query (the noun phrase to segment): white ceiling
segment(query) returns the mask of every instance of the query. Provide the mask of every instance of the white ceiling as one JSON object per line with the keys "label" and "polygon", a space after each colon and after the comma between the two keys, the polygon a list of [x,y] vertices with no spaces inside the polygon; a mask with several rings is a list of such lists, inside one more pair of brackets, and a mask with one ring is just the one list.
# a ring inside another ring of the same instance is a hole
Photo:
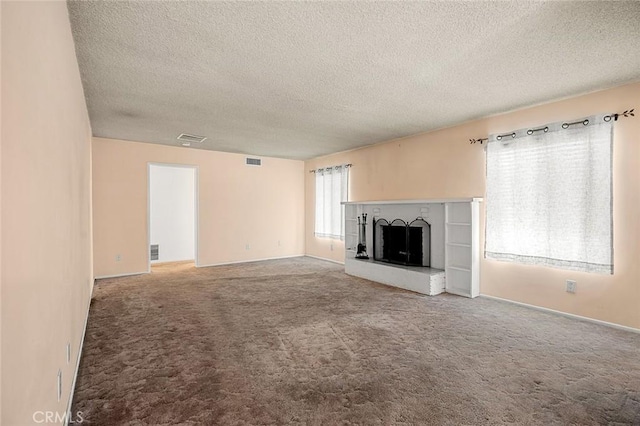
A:
{"label": "white ceiling", "polygon": [[200,148],[297,159],[306,159],[451,125],[468,120],[640,79],[640,2],[168,2],[73,2],[68,3],[75,43],[94,135],[98,136],[179,146],[176,136],[184,132],[208,137]]}

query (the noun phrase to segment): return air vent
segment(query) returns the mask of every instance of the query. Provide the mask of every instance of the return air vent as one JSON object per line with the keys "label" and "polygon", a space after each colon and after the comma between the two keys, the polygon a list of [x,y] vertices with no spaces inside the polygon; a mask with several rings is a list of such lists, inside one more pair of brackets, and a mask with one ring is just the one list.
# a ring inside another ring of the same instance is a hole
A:
{"label": "return air vent", "polygon": [[247,156],[246,161],[246,165],[259,166],[261,166],[261,159],[255,158],[248,158]]}
{"label": "return air vent", "polygon": [[182,142],[183,145],[188,146],[192,143],[201,143],[208,138],[205,137],[188,134],[182,133],[177,138],[178,140]]}
{"label": "return air vent", "polygon": [[150,246],[150,260],[159,260],[159,245],[157,244]]}

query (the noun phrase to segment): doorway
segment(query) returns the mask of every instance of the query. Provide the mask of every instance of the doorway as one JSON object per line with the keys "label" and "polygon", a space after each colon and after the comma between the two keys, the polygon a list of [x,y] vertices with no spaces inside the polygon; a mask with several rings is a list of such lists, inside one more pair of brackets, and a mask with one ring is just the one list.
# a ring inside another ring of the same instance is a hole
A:
{"label": "doorway", "polygon": [[185,261],[193,261],[197,264],[197,167],[184,165],[153,163],[149,163],[148,168],[148,248],[149,272],[152,264],[159,263]]}

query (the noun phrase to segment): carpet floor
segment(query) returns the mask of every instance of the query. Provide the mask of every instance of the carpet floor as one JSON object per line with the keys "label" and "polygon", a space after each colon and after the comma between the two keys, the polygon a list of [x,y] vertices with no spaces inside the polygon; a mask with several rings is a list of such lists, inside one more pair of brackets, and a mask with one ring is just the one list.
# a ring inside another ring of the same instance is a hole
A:
{"label": "carpet floor", "polygon": [[345,424],[521,425],[576,424],[640,424],[640,335],[483,298],[469,299],[450,295],[424,296],[345,275],[341,266],[305,257],[198,269],[188,262],[154,267],[152,274],[98,281],[94,291],[72,412],[81,411],[87,425],[206,425],[301,424],[322,425]]}

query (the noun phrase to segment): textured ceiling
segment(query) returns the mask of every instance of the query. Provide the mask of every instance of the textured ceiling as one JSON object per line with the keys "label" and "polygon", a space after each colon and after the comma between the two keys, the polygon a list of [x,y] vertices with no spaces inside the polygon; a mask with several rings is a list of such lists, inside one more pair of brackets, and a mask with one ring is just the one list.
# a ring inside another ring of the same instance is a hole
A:
{"label": "textured ceiling", "polygon": [[178,134],[185,132],[208,137],[200,148],[297,159],[305,159],[447,126],[480,117],[640,79],[640,2],[169,2],[82,2],[68,2],[78,58],[94,136],[176,145]]}

